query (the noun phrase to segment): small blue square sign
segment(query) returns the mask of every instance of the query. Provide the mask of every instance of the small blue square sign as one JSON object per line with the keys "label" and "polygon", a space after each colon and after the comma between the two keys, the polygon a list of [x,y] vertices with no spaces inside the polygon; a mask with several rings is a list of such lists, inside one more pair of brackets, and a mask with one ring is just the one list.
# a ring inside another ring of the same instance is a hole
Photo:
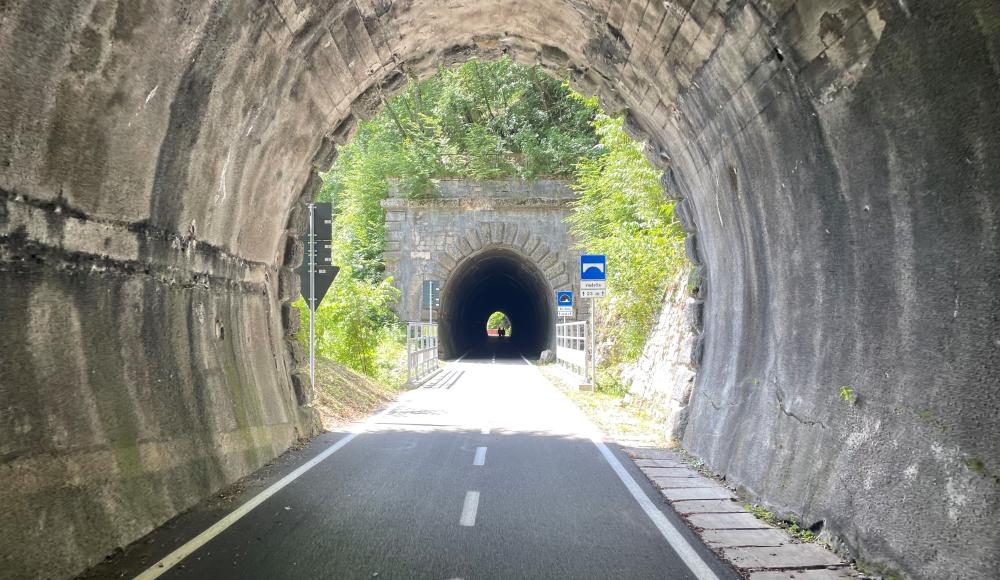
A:
{"label": "small blue square sign", "polygon": [[605,255],[582,255],[580,263],[581,265],[581,280],[606,280],[606,259]]}
{"label": "small blue square sign", "polygon": [[573,295],[572,291],[557,291],[557,305],[560,307],[573,307]]}

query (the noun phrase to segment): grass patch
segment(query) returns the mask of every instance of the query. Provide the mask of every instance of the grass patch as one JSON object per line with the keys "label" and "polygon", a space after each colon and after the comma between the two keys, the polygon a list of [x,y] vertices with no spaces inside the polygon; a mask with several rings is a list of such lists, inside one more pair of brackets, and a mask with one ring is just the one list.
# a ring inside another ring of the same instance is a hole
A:
{"label": "grass patch", "polygon": [[744,508],[758,519],[770,525],[783,529],[796,539],[802,542],[812,543],[813,542],[825,545],[827,544],[820,540],[814,532],[807,528],[802,528],[794,518],[790,520],[784,520],[780,518],[760,505],[745,503]]}
{"label": "grass patch", "polygon": [[330,430],[364,418],[397,397],[401,389],[401,385],[388,385],[360,374],[324,357],[316,357],[316,389],[313,405],[320,414],[324,428]]}
{"label": "grass patch", "polygon": [[882,564],[874,564],[857,560],[854,564],[857,570],[866,576],[864,578],[876,578],[879,580],[903,580],[903,576],[898,572]]}
{"label": "grass patch", "polygon": [[401,388],[406,381],[407,365],[406,357],[407,353],[405,329],[405,325],[394,325],[383,329],[376,351],[376,360],[375,379],[382,384],[395,389]]}
{"label": "grass patch", "polygon": [[686,463],[689,467],[707,478],[716,480],[724,484],[718,475],[708,468],[703,459],[697,457],[691,454],[675,443],[675,447],[673,450],[680,459]]}
{"label": "grass patch", "polygon": [[620,372],[618,368],[605,370],[606,369],[597,369],[597,380],[595,390],[599,393],[622,400],[628,393],[628,388],[619,378]]}
{"label": "grass patch", "polygon": [[593,392],[582,392],[574,385],[570,385],[559,371],[551,366],[538,366],[544,376],[559,389],[591,419],[604,433],[623,445],[645,447],[643,446],[666,447],[670,443],[665,435],[662,419],[656,417],[641,405],[626,403],[624,399],[627,389],[617,380],[603,382],[599,372],[597,390]]}

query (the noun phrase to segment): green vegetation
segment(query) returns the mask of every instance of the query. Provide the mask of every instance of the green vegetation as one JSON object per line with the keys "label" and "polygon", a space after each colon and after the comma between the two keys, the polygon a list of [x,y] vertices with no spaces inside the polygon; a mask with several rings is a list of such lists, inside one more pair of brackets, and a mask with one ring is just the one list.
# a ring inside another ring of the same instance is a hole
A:
{"label": "green vegetation", "polygon": [[758,519],[770,525],[784,529],[793,537],[803,542],[813,542],[817,541],[817,536],[809,529],[800,527],[796,519],[784,520],[780,519],[776,515],[759,505],[746,503],[744,508]]}
{"label": "green vegetation", "polygon": [[[638,359],[657,316],[668,280],[688,265],[683,249],[684,234],[673,214],[674,204],[665,199],[660,180],[660,172],[652,167],[643,155],[643,145],[635,141],[624,131],[622,118],[597,113],[594,126],[600,141],[597,156],[583,158],[577,166],[576,180],[572,187],[581,195],[570,218],[573,233],[582,241],[582,248],[588,252],[606,254],[612,257],[607,273],[609,296],[601,301],[598,343],[610,343],[610,349],[602,364],[608,371],[604,376],[614,381],[620,366]],[[596,100],[580,99],[596,110]]]}
{"label": "green vegetation", "polygon": [[[392,384],[400,382],[398,366],[405,353],[405,333],[391,308],[398,295],[384,274],[385,223],[380,202],[388,196],[388,178],[399,178],[402,191],[417,197],[433,196],[437,178],[456,177],[477,179],[544,176],[571,177],[579,159],[593,154],[597,139],[592,124],[596,108],[570,96],[573,92],[564,84],[545,75],[539,68],[522,67],[505,58],[495,62],[472,61],[453,69],[443,69],[427,80],[410,83],[399,95],[384,102],[384,110],[369,121],[361,123],[354,138],[338,151],[338,157],[326,176],[317,201],[334,204],[333,260],[343,268],[317,312],[317,353],[364,374]],[[298,302],[304,321],[309,317],[303,301]]]}
{"label": "green vegetation", "polygon": [[703,459],[696,456],[690,453],[680,446],[678,440],[671,440],[671,447],[673,452],[685,463],[692,469],[707,478],[715,480],[725,485],[720,476],[709,468]]}
{"label": "green vegetation", "polygon": [[625,404],[621,393],[602,390],[594,392],[584,392],[579,390],[575,384],[571,385],[564,380],[565,376],[549,365],[538,364],[537,367],[550,382],[562,391],[564,395],[572,401],[607,435],[623,446],[652,447],[666,447],[670,444],[664,432],[662,416],[652,413],[648,407],[640,404]]}
{"label": "green vegetation", "polygon": [[857,396],[853,388],[846,386],[841,385],[839,391],[839,398],[853,406],[857,403]]}
{"label": "green vegetation", "polygon": [[963,460],[964,465],[971,471],[987,478],[992,479],[994,483],[1000,485],[1000,475],[994,473],[988,469],[983,461],[976,457],[970,457]]}
{"label": "green vegetation", "polygon": [[914,414],[936,431],[943,434],[948,431],[948,426],[935,415],[932,411],[926,409],[916,410],[918,409],[913,409]]}
{"label": "green vegetation", "polygon": [[621,379],[619,375],[620,368],[606,365],[602,365],[597,368],[597,378],[594,391],[620,399],[625,397],[628,393],[628,387]]}
{"label": "green vegetation", "polygon": [[491,314],[487,322],[486,326],[488,330],[504,328],[506,336],[511,336],[511,323],[508,317],[502,312],[498,311]]}
{"label": "green vegetation", "polygon": [[598,391],[620,398],[628,391],[619,379],[622,366],[637,359],[655,321],[668,279],[688,266],[683,254],[683,234],[673,215],[673,204],[665,200],[657,171],[644,159],[642,146],[624,132],[622,118],[601,114],[596,101],[575,94],[566,84],[545,75],[540,69],[520,66],[505,58],[495,62],[472,61],[419,82],[412,82],[397,96],[384,102],[383,112],[360,124],[354,138],[340,150],[317,199],[334,204],[334,262],[343,268],[317,313],[317,352],[361,373],[395,384],[405,343],[401,323],[390,310],[398,295],[384,274],[385,223],[380,202],[388,196],[388,178],[399,178],[401,191],[412,197],[434,197],[437,179],[452,177],[478,179],[551,176],[572,179],[579,196],[570,224],[586,251],[614,256],[608,273],[610,297],[601,304],[598,343],[610,345],[598,371]]}
{"label": "green vegetation", "polygon": [[579,158],[589,155],[597,141],[591,123],[597,110],[578,99],[570,98],[573,93],[565,84],[547,76],[537,67],[523,67],[505,57],[492,63],[474,60],[454,69],[441,69],[436,75],[421,82],[411,82],[398,96],[385,102],[384,111],[360,126],[354,139],[342,149],[329,177],[328,194],[334,197],[345,195],[377,201],[385,197],[386,177],[400,178],[402,190],[415,197],[433,196],[436,178],[456,177],[478,179],[507,178],[570,177]]}
{"label": "green vegetation", "polygon": [[869,563],[858,559],[854,561],[855,568],[867,578],[877,578],[880,580],[902,580],[902,574],[886,565],[879,563]]}
{"label": "green vegetation", "polygon": [[919,409],[906,405],[893,407],[893,413],[898,416],[900,415],[911,414],[920,420],[927,426],[942,434],[946,433],[950,427],[929,409]]}
{"label": "green vegetation", "polygon": [[[316,348],[319,355],[329,358],[356,371],[392,384],[402,383],[391,370],[395,366],[393,360],[377,356],[395,353],[400,357],[405,356],[405,331],[391,310],[391,306],[400,293],[391,285],[391,279],[374,282],[353,277],[350,267],[344,267],[316,312]],[[301,298],[296,304],[300,309],[302,321],[298,338],[306,345],[308,338],[308,310]]]}
{"label": "green vegetation", "polygon": [[[319,413],[324,427],[331,430],[343,425],[362,418],[388,402],[395,398],[401,382],[390,384],[380,378],[376,380],[355,372],[324,357],[318,357],[317,362],[317,387],[315,392],[314,407]],[[401,371],[405,380],[405,367]]]}

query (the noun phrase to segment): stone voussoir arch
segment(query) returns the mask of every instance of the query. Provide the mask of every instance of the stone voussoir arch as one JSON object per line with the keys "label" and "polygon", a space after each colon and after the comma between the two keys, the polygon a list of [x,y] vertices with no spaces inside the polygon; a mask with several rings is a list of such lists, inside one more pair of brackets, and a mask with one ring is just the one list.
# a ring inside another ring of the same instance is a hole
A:
{"label": "stone voussoir arch", "polygon": [[455,271],[466,259],[486,250],[495,249],[506,249],[515,252],[540,270],[553,291],[566,286],[571,282],[566,268],[564,256],[549,246],[541,237],[530,230],[513,222],[482,223],[479,227],[467,230],[459,239],[449,244],[435,266],[433,272],[445,286]]}

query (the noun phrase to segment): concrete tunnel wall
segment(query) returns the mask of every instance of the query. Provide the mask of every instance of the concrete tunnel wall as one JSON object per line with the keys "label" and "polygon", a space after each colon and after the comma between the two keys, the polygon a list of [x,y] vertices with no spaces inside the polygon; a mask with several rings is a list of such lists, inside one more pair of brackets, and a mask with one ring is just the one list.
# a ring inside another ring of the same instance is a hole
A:
{"label": "concrete tunnel wall", "polygon": [[[663,171],[666,194],[682,199],[678,211],[703,278],[691,322],[701,332],[691,359],[699,369],[682,444],[758,501],[824,528],[859,557],[915,578],[987,577],[998,568],[1000,459],[999,180],[1000,6],[989,0],[759,0],[438,2],[429,0],[312,3],[288,0],[168,5],[136,1],[38,2],[15,0],[0,7],[0,329],[4,346],[0,360],[0,498],[8,513],[0,522],[0,567],[14,577],[71,575],[273,456],[314,428],[293,334],[298,320],[287,304],[298,294],[291,268],[300,261],[304,206],[358,118],[368,118],[408,76],[425,77],[439,65],[508,53],[521,62],[539,63],[627,117],[631,131],[649,141],[648,156]],[[855,405],[838,399],[841,385],[855,390]]]}

